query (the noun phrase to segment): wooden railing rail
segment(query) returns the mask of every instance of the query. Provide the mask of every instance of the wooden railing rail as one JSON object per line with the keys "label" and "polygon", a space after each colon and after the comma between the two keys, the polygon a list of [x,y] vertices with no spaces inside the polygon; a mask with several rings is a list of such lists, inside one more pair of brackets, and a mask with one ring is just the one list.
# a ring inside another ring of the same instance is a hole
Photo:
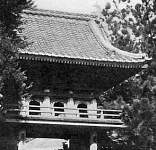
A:
{"label": "wooden railing rail", "polygon": [[[78,109],[89,110],[96,111],[101,110],[105,111],[109,111],[122,112],[122,110],[114,109],[116,110],[108,109],[95,109],[81,108],[75,108],[61,107],[52,107],[44,106],[30,105],[23,105],[20,107],[29,107],[27,106],[31,107],[35,107],[46,108],[56,108],[69,109],[73,110]],[[14,104],[14,105],[11,104],[6,106],[17,106],[15,107],[19,108],[19,105],[18,104]]]}
{"label": "wooden railing rail", "polygon": [[122,123],[121,118],[122,110],[115,110],[99,109],[95,109],[79,108],[75,108],[59,107],[55,107],[49,106],[51,107],[44,106],[28,105],[24,105],[19,107],[19,105],[9,105],[8,109],[7,110],[6,116],[11,117],[28,117],[32,118],[35,117],[44,119],[45,118],[49,119],[62,118],[63,120],[68,119],[75,119],[75,121],[78,120],[94,121],[104,122],[107,121],[112,124],[115,123],[119,124],[123,124],[123,121]]}
{"label": "wooden railing rail", "polygon": [[[24,107],[22,108],[27,107],[31,108],[29,107],[37,108],[48,108],[55,109],[59,109],[66,110],[64,109],[73,110],[79,110],[94,111],[100,111],[109,112],[122,113],[122,110],[114,109],[116,110],[110,109],[96,109],[82,108],[76,108],[62,107],[52,107],[44,106],[30,105],[22,105],[21,108]],[[15,107],[19,108],[19,105],[14,105],[16,104],[12,105],[7,105],[10,106],[17,106]]]}

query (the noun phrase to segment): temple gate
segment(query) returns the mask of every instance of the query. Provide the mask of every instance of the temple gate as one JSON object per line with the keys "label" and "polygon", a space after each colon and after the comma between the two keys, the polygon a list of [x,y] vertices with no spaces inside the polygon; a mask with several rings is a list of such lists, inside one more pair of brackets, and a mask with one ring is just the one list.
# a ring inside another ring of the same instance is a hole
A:
{"label": "temple gate", "polygon": [[18,134],[21,140],[26,137],[39,138],[59,138],[70,139],[70,150],[96,150],[100,143],[100,139],[103,139],[107,131],[116,128],[125,128],[125,126],[121,119],[122,110],[115,110],[99,109],[99,93],[106,90],[123,81],[141,70],[142,66],[146,63],[148,59],[145,54],[134,54],[122,51],[112,46],[109,42],[105,34],[105,29],[99,27],[96,23],[96,16],[93,16],[81,14],[74,14],[62,12],[41,10],[26,10],[23,14],[23,19],[27,22],[23,26],[24,29],[23,34],[28,37],[29,47],[24,50],[20,50],[19,60],[23,70],[27,70],[28,81],[33,83],[33,87],[30,93],[32,95],[30,99],[22,99],[22,105],[10,105],[5,115],[6,117],[6,124],[13,126],[17,135],[12,135],[16,138]]}

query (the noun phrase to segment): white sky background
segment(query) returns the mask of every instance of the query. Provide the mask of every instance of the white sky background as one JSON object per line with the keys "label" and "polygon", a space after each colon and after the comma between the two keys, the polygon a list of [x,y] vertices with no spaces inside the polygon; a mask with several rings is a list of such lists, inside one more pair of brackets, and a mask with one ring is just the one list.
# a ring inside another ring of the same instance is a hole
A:
{"label": "white sky background", "polygon": [[113,1],[111,0],[32,0],[34,1],[36,6],[37,6],[37,8],[52,10],[56,10],[70,12],[87,13],[91,13],[95,11],[95,7],[94,6],[96,3],[102,7],[104,8],[105,7],[105,3],[108,2]]}
{"label": "white sky background", "polygon": [[[110,2],[111,4],[112,0],[32,0],[36,3],[33,3],[38,7],[36,8],[51,10],[55,10],[69,12],[85,13],[89,13],[88,14],[92,13],[96,11],[96,7],[95,9],[94,5],[97,4],[102,8],[104,8],[106,3],[109,2]],[[135,4],[141,0],[131,0],[133,4]],[[122,2],[123,5],[126,3]]]}

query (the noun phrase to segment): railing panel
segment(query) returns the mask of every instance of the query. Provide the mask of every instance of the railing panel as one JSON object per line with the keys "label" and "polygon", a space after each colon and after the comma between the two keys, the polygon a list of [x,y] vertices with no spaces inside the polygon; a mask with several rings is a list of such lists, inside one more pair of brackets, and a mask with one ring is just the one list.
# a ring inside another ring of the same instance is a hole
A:
{"label": "railing panel", "polygon": [[[79,119],[85,120],[85,119],[89,121],[94,120],[92,121],[97,121],[101,122],[102,121],[106,121],[112,123],[122,123],[121,119],[121,115],[122,111],[120,110],[113,110],[99,109],[95,109],[77,108],[57,107],[45,107],[33,105],[24,105],[20,107],[17,105],[13,105],[11,108],[11,104],[8,108],[6,115],[6,116],[11,117],[15,117],[22,116],[20,117],[41,118],[47,118],[51,119],[55,118],[70,119],[81,120]],[[47,108],[48,109],[43,109],[43,108]],[[44,114],[48,114],[49,115],[44,115]],[[82,110],[84,111],[81,111]]]}

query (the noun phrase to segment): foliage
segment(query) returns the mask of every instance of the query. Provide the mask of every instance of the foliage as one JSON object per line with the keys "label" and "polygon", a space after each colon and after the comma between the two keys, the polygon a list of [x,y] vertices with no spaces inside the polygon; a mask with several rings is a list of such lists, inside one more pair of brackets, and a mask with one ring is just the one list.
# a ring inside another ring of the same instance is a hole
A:
{"label": "foliage", "polygon": [[[123,120],[127,126],[126,130],[112,130],[114,131],[108,133],[108,137],[110,138],[112,143],[110,149],[114,149],[111,147],[122,149],[132,149],[136,150],[141,149],[152,149],[153,139],[153,129],[151,125],[152,119],[154,115],[155,111],[156,85],[156,57],[155,53],[156,43],[156,1],[150,0],[141,0],[134,5],[130,0],[114,0],[113,3],[115,9],[111,9],[110,5],[106,5],[105,9],[102,10],[102,15],[99,15],[97,22],[100,27],[105,26],[104,22],[108,23],[107,30],[107,35],[112,44],[120,49],[136,53],[140,52],[144,52],[154,59],[153,60],[149,67],[138,74],[134,77],[128,79],[122,83],[103,93],[101,97],[101,101],[105,107],[119,108],[123,108]],[[112,132],[116,133],[114,137]]]}
{"label": "foliage", "polygon": [[27,78],[25,74],[21,69],[18,62],[18,57],[19,49],[21,49],[27,46],[28,44],[24,38],[18,34],[22,32],[21,24],[22,25],[23,23],[21,14],[24,9],[30,8],[33,4],[31,0],[1,0],[0,3],[0,138],[1,136],[0,145],[0,149],[1,149],[7,150],[16,149],[16,144],[12,145],[14,144],[7,142],[9,138],[12,138],[12,141],[16,141],[17,136],[15,132],[15,127],[11,127],[13,126],[4,122],[5,116],[4,118],[3,113],[10,103],[11,104],[19,104],[22,99],[28,95],[27,91],[29,88],[26,83]]}
{"label": "foliage", "polygon": [[150,148],[152,147],[153,137],[153,131],[151,127],[151,122],[154,111],[154,106],[152,102],[150,102],[149,98],[141,98],[140,100],[138,99],[134,99],[132,105],[130,106],[126,106],[124,109],[124,122],[128,125],[128,129],[126,134],[127,138],[127,143],[129,146],[133,145],[134,149],[145,148]]}
{"label": "foliage", "polygon": [[101,14],[99,18],[99,22],[102,26],[103,20],[107,22],[108,26],[108,37],[113,45],[114,45],[120,49],[127,51],[138,52],[143,51],[141,52],[145,52],[151,56],[153,56],[154,50],[156,46],[155,44],[156,40],[156,1],[150,0],[142,0],[134,5],[133,6],[131,0],[113,0],[112,8],[106,6],[102,11],[102,16]]}
{"label": "foliage", "polygon": [[[123,112],[122,117],[123,121],[127,127],[125,130],[114,130],[108,134],[109,137],[111,142],[111,146],[127,149],[132,149],[137,150],[142,148],[143,149],[149,149],[153,147],[153,131],[152,122],[155,112],[156,100],[155,102],[156,94],[156,68],[151,65],[148,69],[141,72],[134,77],[131,78],[110,90],[105,92],[101,97],[101,101],[105,108],[122,109],[123,109]],[[116,136],[114,137],[112,132],[116,132]]]}
{"label": "foliage", "polygon": [[27,46],[27,42],[23,39],[25,38],[19,35],[21,34],[18,34],[22,32],[21,24],[22,26],[23,23],[21,14],[24,9],[30,8],[33,4],[31,0],[1,0],[0,3],[0,84],[1,102],[1,106],[5,109],[6,105],[13,103],[15,104],[19,102],[25,95],[28,87],[26,84],[26,79],[27,79],[24,72],[20,69],[18,62],[18,50]]}

